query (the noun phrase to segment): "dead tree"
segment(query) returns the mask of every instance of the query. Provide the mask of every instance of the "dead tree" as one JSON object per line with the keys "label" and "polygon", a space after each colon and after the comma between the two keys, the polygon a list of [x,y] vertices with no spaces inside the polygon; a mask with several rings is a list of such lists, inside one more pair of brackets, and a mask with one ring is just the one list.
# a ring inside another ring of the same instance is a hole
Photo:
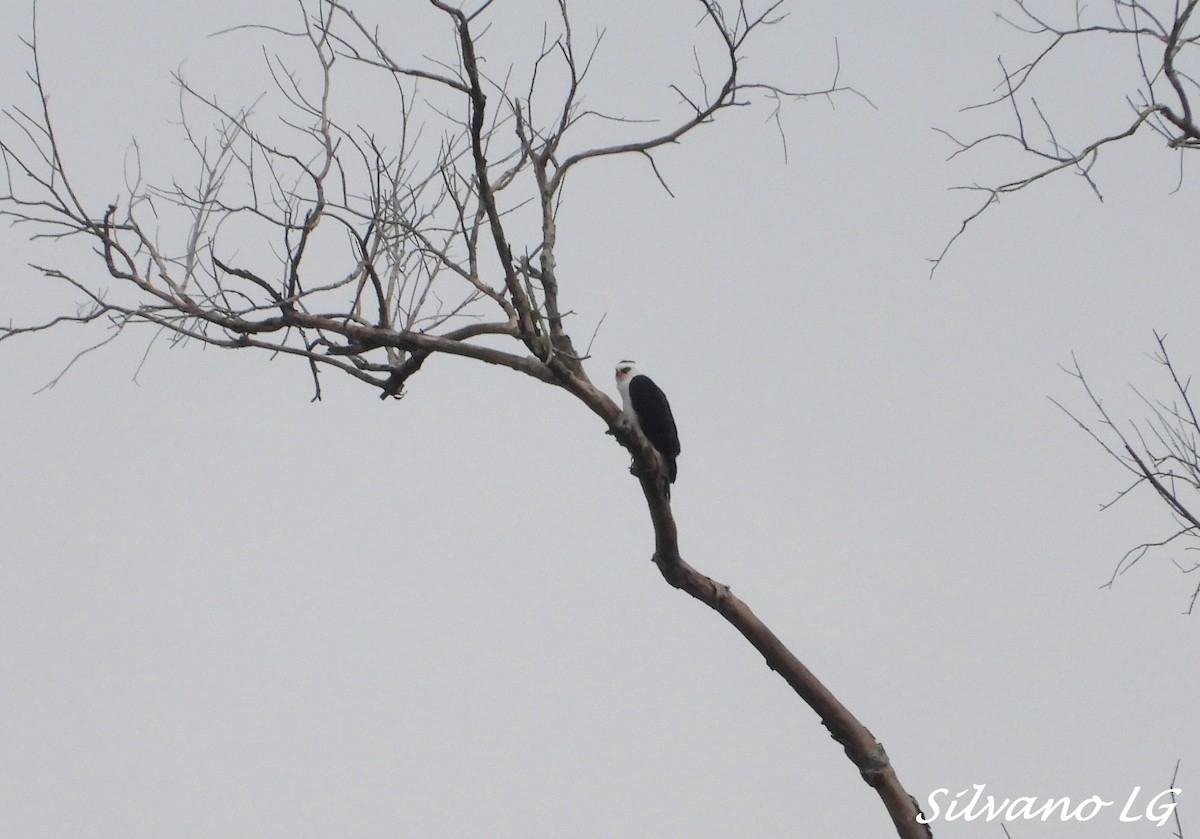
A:
{"label": "dead tree", "polygon": [[[1013,69],[1003,57],[997,59],[1000,79],[992,99],[967,107],[963,111],[1001,111],[1008,128],[969,140],[959,139],[954,132],[937,129],[955,144],[950,159],[992,145],[1014,149],[1029,162],[1026,173],[1014,179],[960,187],[984,195],[981,203],[964,218],[939,255],[931,259],[931,274],[970,225],[1006,195],[1026,189],[1050,177],[1068,173],[1081,177],[1098,200],[1104,200],[1095,173],[1102,150],[1149,131],[1179,156],[1179,183],[1184,179],[1184,153],[1200,148],[1200,128],[1193,102],[1200,93],[1196,75],[1200,65],[1200,15],[1195,14],[1199,0],[1111,0],[1101,4],[1062,3],[1063,11],[1053,16],[1025,0],[1010,0],[1008,14],[999,15],[1002,20],[1040,44]],[[1103,46],[1105,65],[1118,64],[1127,80],[1124,89],[1111,89],[1103,95],[1122,103],[1126,115],[1108,123],[1105,117],[1085,118],[1088,126],[1064,131],[1054,113],[1043,108],[1037,99],[1065,79],[1086,77],[1090,74],[1088,47]]]}
{"label": "dead tree", "polygon": [[[882,800],[901,837],[928,836],[914,799],[903,789],[882,746],[728,587],[697,571],[682,559],[671,506],[654,477],[655,452],[583,369],[584,356],[568,331],[568,311],[557,259],[557,218],[566,178],[575,168],[618,156],[639,158],[661,182],[655,156],[732,108],[762,97],[772,102],[845,92],[836,79],[819,91],[797,92],[742,77],[746,43],[780,16],[779,1],[753,12],[746,4],[694,0],[692,81],[670,84],[677,108],[652,123],[594,110],[583,99],[603,33],[584,43],[572,27],[566,0],[560,0],[534,54],[502,71],[506,59],[483,61],[504,48],[487,35],[506,21],[499,5],[483,0],[463,9],[445,0],[429,0],[424,12],[440,21],[445,42],[398,54],[377,30],[340,0],[307,0],[297,30],[263,27],[269,36],[303,48],[307,67],[268,55],[279,113],[268,114],[268,100],[237,111],[178,77],[182,121],[200,173],[197,181],[151,186],[136,171],[127,194],[106,208],[86,206],[60,149],[39,64],[36,31],[28,43],[38,104],[34,110],[9,109],[0,145],[7,177],[0,212],[35,236],[90,243],[98,259],[89,273],[49,265],[35,266],[47,279],[68,285],[84,302],[80,309],[40,323],[4,325],[0,341],[72,325],[96,327],[104,334],[90,349],[144,325],[174,340],[296,356],[309,366],[316,400],[328,370],[352,376],[385,397],[402,397],[406,383],[436,354],[464,357],[527,375],[576,397],[634,457],[655,535],[654,560],[666,581],[711,607],[735,627],[810,706]],[[370,130],[339,114],[334,90],[347,83],[386,87],[392,131]],[[198,129],[200,118],[220,125],[214,135]]]}

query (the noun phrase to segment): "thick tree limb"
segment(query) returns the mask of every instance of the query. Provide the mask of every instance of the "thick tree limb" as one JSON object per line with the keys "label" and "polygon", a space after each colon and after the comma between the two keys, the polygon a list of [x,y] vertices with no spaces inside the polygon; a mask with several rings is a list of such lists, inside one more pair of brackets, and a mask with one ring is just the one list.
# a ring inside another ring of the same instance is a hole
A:
{"label": "thick tree limb", "polygon": [[667,582],[713,609],[747,639],[763,657],[768,667],[779,674],[805,703],[809,705],[860,772],[865,782],[877,792],[902,839],[928,839],[932,834],[930,827],[915,820],[920,811],[917,802],[903,787],[883,747],[868,730],[749,608],[727,586],[701,573],[683,560],[680,552],[677,527],[669,501],[658,480],[657,455],[647,440],[623,422],[619,406],[581,377],[563,383],[608,424],[617,441],[631,453],[645,495],[655,535],[654,562]]}

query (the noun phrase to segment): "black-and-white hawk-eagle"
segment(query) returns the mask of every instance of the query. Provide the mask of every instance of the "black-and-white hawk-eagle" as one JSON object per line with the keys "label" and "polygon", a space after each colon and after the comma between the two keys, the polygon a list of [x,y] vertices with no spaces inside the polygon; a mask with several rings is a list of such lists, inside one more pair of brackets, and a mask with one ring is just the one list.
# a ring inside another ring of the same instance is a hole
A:
{"label": "black-and-white hawk-eagle", "polygon": [[681,451],[676,425],[668,400],[662,390],[647,376],[640,373],[634,362],[626,360],[616,366],[616,382],[623,404],[623,413],[630,424],[644,435],[658,453],[664,489],[669,498],[670,484],[675,482],[677,474],[676,460]]}

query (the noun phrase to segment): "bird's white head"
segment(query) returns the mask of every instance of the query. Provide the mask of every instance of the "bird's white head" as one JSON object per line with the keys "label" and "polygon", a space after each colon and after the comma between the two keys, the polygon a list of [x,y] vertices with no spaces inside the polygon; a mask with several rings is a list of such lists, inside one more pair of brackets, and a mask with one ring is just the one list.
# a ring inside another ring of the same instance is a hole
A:
{"label": "bird's white head", "polygon": [[639,373],[635,362],[628,360],[623,360],[616,366],[615,377],[618,385],[626,383]]}
{"label": "bird's white head", "polygon": [[616,365],[615,374],[617,388],[622,401],[623,412],[628,422],[636,428],[638,427],[637,415],[633,408],[629,390],[632,379],[639,374],[635,361],[623,360]]}

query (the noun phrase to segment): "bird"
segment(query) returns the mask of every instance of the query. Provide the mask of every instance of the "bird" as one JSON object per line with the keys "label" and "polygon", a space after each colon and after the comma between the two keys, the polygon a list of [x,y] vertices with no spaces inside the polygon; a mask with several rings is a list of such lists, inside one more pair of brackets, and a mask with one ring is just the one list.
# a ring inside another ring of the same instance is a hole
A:
{"label": "bird", "polygon": [[670,485],[675,482],[677,474],[676,459],[681,451],[676,425],[668,400],[662,390],[647,376],[639,372],[635,362],[623,359],[616,367],[616,381],[623,405],[623,413],[629,424],[644,435],[658,453],[664,492],[669,499]]}

